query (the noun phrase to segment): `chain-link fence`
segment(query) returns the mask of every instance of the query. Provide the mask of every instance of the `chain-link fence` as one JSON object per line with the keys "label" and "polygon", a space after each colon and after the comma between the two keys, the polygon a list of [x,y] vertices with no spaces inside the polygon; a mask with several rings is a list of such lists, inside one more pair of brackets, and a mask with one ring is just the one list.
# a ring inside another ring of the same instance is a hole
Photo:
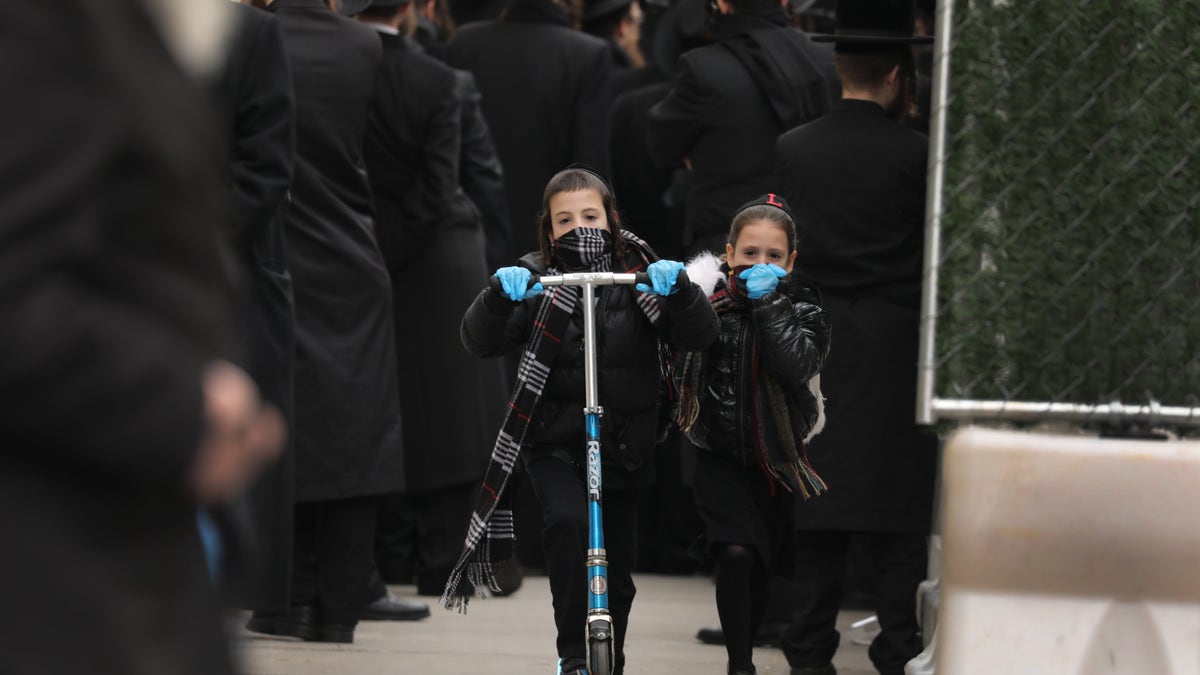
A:
{"label": "chain-link fence", "polygon": [[935,81],[928,261],[933,262],[925,296],[921,364],[922,422],[951,418],[1068,419],[1172,425],[1185,429],[1200,425],[1200,112],[1200,0],[940,0]]}

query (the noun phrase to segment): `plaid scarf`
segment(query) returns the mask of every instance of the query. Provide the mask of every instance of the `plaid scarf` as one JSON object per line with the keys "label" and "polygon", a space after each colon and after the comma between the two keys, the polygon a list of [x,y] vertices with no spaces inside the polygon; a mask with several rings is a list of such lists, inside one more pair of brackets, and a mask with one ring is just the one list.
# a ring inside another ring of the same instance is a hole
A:
{"label": "plaid scarf", "polygon": [[[450,574],[439,602],[444,608],[465,611],[472,592],[482,599],[500,591],[496,573],[512,558],[515,548],[515,536],[510,492],[506,490],[553,362],[583,291],[578,286],[555,286],[547,289],[538,297],[533,326],[518,366],[515,385],[483,481],[461,555]],[[612,270],[612,238],[609,232],[595,228],[577,228],[556,241],[554,257],[557,263],[587,262],[586,272],[607,272]],[[656,257],[647,244],[626,230],[621,233],[631,253],[624,262],[626,272],[640,272]],[[657,323],[662,312],[660,300],[656,295],[637,292],[636,303],[653,325]],[[546,274],[560,274],[556,266],[551,266]]]}
{"label": "plaid scarf", "polygon": [[[756,464],[767,475],[784,486],[790,492],[798,492],[806,500],[827,491],[827,486],[813,468],[805,454],[806,434],[810,433],[808,421],[801,418],[800,409],[791,395],[782,388],[768,370],[762,368],[761,355],[757,345],[757,332],[752,322],[747,320],[739,343],[737,368],[741,378],[748,377],[749,401],[739,400],[736,419],[743,419],[748,413],[751,419],[751,443],[739,449],[743,465]],[[681,354],[678,369],[680,394],[675,411],[675,420],[686,435],[698,418],[700,405],[697,393],[705,391],[703,380],[705,354],[700,351]],[[750,302],[735,272],[740,272],[742,268],[732,271],[722,264],[726,277],[725,287],[718,287],[708,298],[718,316],[734,311],[744,315]],[[785,279],[779,286],[780,292],[787,293]],[[814,395],[820,397],[819,389]]]}

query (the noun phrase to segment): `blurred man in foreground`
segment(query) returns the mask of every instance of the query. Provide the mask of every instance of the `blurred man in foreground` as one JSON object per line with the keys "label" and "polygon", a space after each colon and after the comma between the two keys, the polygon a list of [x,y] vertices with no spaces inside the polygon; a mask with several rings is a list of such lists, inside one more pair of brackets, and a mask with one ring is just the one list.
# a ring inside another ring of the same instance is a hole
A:
{"label": "blurred man in foreground", "polygon": [[[0,624],[0,673],[220,674],[233,672],[196,524],[197,508],[231,501],[278,451],[283,433],[279,413],[262,405],[251,379],[228,361],[234,351],[228,330],[232,287],[218,239],[219,162],[202,95],[179,67],[183,59],[198,56],[196,42],[182,44],[170,28],[185,10],[157,0],[64,1],[0,4],[0,90],[13,95],[0,97],[0,373],[0,590],[6,612]],[[219,18],[204,11],[188,21],[209,30],[220,26]]]}

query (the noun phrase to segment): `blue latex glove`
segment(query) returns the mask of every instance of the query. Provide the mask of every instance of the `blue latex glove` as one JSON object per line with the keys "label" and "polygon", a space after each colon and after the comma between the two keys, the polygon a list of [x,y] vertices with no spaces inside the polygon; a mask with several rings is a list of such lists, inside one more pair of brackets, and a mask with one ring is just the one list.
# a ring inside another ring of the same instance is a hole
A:
{"label": "blue latex glove", "polygon": [[647,269],[647,273],[652,283],[652,287],[640,283],[635,286],[637,290],[647,293],[652,293],[663,296],[669,295],[677,291],[676,281],[678,274],[685,268],[684,264],[676,261],[663,259],[650,264]]}
{"label": "blue latex glove", "polygon": [[787,275],[785,270],[775,264],[757,264],[739,274],[739,278],[746,280],[745,287],[749,299],[758,299],[774,290],[778,283],[779,279]]}
{"label": "blue latex glove", "polygon": [[528,288],[528,283],[531,277],[531,273],[529,269],[517,266],[511,266],[498,269],[495,274],[500,280],[504,294],[508,296],[510,300],[517,302],[531,298],[541,293],[543,288],[540,282]]}

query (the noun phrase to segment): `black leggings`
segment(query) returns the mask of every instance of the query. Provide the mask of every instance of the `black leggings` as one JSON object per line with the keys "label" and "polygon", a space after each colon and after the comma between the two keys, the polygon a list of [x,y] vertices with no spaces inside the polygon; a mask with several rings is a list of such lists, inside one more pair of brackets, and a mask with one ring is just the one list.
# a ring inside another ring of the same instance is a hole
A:
{"label": "black leggings", "polygon": [[716,590],[716,604],[726,644],[729,672],[753,669],[752,654],[754,639],[764,619],[767,599],[768,579],[765,569],[758,561],[753,548],[738,544],[724,544],[716,543],[714,547],[717,559]]}
{"label": "black leggings", "polygon": [[[557,634],[556,646],[559,657],[582,663],[586,654],[586,623],[588,603],[586,552],[588,541],[588,520],[586,494],[582,472],[578,467],[553,455],[530,461],[527,470],[543,512],[543,542],[547,573],[551,587]],[[623,649],[629,614],[636,591],[632,577],[635,559],[637,491],[604,489],[602,496],[603,520],[608,567],[609,608],[614,624],[614,675],[622,675],[624,661]]]}

